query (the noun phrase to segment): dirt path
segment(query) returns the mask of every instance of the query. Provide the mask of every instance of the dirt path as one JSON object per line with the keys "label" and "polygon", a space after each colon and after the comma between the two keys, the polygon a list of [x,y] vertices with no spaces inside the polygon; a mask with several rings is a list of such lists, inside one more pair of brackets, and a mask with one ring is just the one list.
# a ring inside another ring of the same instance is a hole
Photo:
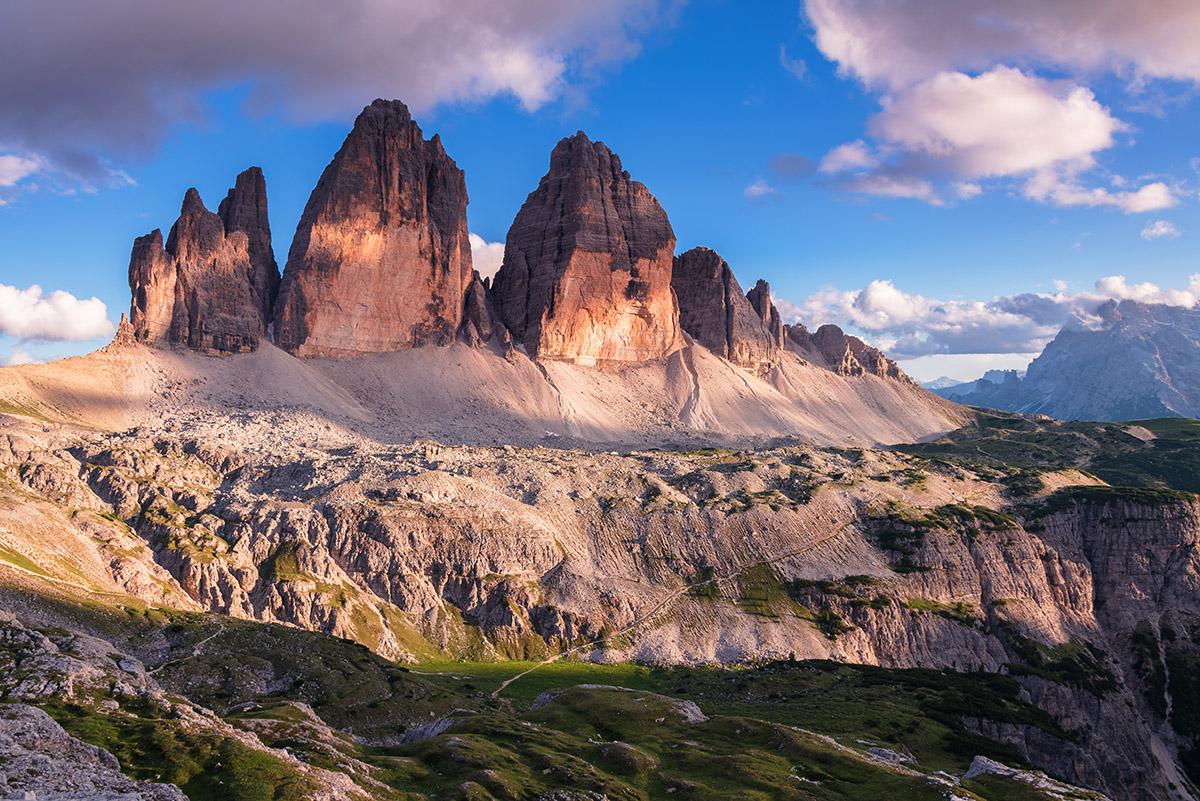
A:
{"label": "dirt path", "polygon": [[683,586],[668,594],[646,612],[640,615],[628,625],[610,634],[592,641],[572,647],[549,657],[519,674],[505,680],[490,696],[496,699],[512,683],[540,668],[579,651],[592,648],[605,642],[624,635],[641,626],[674,601],[698,587],[735,578],[746,569],[775,563],[802,554],[819,546],[840,534],[856,521],[852,519],[825,535],[800,548],[768,558],[755,560],[741,565],[734,569],[705,581]]}
{"label": "dirt path", "polygon": [[177,664],[200,655],[203,646],[225,632],[225,625],[223,622],[218,625],[218,630],[202,640],[194,644],[190,655],[167,661],[148,671],[148,674],[152,675],[171,665]]}
{"label": "dirt path", "polygon": [[[763,565],[773,564],[804,553],[814,549],[837,536],[858,521],[854,517],[829,533],[800,548],[778,555],[745,563],[732,570],[708,580],[676,589],[663,598],[650,609],[622,629],[600,638],[568,649],[553,655],[524,671],[506,680],[490,696],[496,699],[512,683],[542,667],[579,651],[591,648],[628,633],[641,626],[668,605],[697,587],[732,579],[747,569]],[[955,503],[967,503],[988,489],[983,488],[959,498]]]}

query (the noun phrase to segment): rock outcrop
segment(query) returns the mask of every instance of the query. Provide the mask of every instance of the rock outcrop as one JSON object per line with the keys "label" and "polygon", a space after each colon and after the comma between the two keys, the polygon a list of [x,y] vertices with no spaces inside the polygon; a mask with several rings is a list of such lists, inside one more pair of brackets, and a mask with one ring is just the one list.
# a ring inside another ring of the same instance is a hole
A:
{"label": "rock outcrop", "polygon": [[760,375],[768,371],[777,364],[783,338],[783,330],[779,315],[770,299],[769,286],[760,280],[749,295],[745,295],[727,263],[714,250],[698,247],[684,253],[674,259],[671,283],[679,302],[681,328],[710,351]]}
{"label": "rock outcrop", "polygon": [[34,707],[15,704],[0,706],[0,784],[6,793],[5,798],[85,798],[97,801],[187,801],[186,796],[174,785],[132,780],[121,774],[119,761],[109,752],[71,737],[46,712]]}
{"label": "rock outcrop", "polygon": [[616,155],[600,142],[592,142],[581,132],[560,141],[551,154],[549,171],[521,207],[507,236],[504,261],[493,285],[493,298],[502,321],[532,357],[590,365],[649,361],[673,352],[682,345],[677,305],[670,286],[675,236],[665,212],[643,184],[632,180]]}
{"label": "rock outcrop", "polygon": [[989,376],[965,387],[969,392],[955,392],[953,400],[965,404],[1033,414],[1043,414],[1063,420],[1125,420],[1169,416],[1200,417],[1200,309],[1141,303],[1129,300],[1108,302],[1096,310],[1101,323],[1091,330],[1075,323],[1063,328],[1029,367],[1024,379],[1015,375]]}
{"label": "rock outcrop", "polygon": [[824,366],[841,376],[848,377],[871,375],[913,383],[894,361],[888,358],[879,350],[868,345],[857,337],[845,334],[838,326],[829,324],[821,326],[815,333],[810,334],[803,325],[797,324],[786,328],[786,339],[790,347],[800,355]]}
{"label": "rock outcrop", "polygon": [[134,340],[158,347],[183,346],[203,353],[220,354],[254,351],[265,337],[279,277],[271,246],[264,178],[256,166],[240,174],[216,215],[206,209],[196,189],[187,190],[179,218],[172,228],[164,247],[160,229],[134,240],[129,269],[129,283],[132,293],[130,320]]}
{"label": "rock outcrop", "polygon": [[438,135],[427,141],[402,102],[376,100],[359,115],[349,135],[319,180],[308,201],[289,252],[275,314],[275,335],[278,346],[298,356],[342,356],[399,350],[426,344],[449,344],[460,324],[464,295],[473,275],[466,217],[467,196],[463,172],[446,153]]}

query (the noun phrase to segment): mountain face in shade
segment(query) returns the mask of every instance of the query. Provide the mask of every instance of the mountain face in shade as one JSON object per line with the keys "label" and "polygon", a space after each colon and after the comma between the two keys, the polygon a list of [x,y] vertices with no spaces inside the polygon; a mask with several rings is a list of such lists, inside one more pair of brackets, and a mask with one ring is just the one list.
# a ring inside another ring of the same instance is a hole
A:
{"label": "mountain face in shade", "polygon": [[463,172],[445,152],[437,135],[427,141],[402,102],[376,100],[359,115],[350,134],[321,176],[306,205],[287,259],[275,313],[275,335],[278,346],[298,356],[340,356],[400,350],[425,344],[449,344],[460,324],[464,293],[472,277],[466,210],[468,200]]}
{"label": "mountain face in shade", "polygon": [[1066,420],[1124,420],[1171,416],[1200,417],[1200,308],[1186,308],[1127,301],[1109,301],[1097,310],[1103,324],[1094,331],[1071,325],[1063,329],[1030,366],[1023,380],[1010,373],[1003,381],[978,381],[973,392],[955,395],[955,402],[1024,413],[1035,413]]}
{"label": "mountain face in shade", "polygon": [[715,251],[701,246],[684,253],[674,259],[671,283],[679,302],[681,328],[699,343],[717,355],[761,375],[776,365],[782,345],[783,333],[779,315],[770,300],[769,286],[761,280],[752,291],[753,299],[744,294],[729,266]]}
{"label": "mountain face in shade", "polygon": [[164,248],[160,229],[135,240],[128,275],[132,296],[129,324],[134,340],[159,347],[182,346],[204,353],[219,354],[254,351],[265,337],[279,277],[271,246],[264,181],[261,171],[256,166],[243,172],[215,214],[207,210],[195,188],[187,190],[178,221],[173,225]]}
{"label": "mountain face in shade", "polygon": [[552,152],[549,171],[527,198],[508,233],[504,261],[493,285],[493,299],[501,320],[532,357],[586,364],[609,364],[647,361],[667,355],[682,346],[677,304],[670,288],[675,237],[665,212],[644,185],[632,180],[617,157],[601,142],[591,142],[582,132],[559,142]]}

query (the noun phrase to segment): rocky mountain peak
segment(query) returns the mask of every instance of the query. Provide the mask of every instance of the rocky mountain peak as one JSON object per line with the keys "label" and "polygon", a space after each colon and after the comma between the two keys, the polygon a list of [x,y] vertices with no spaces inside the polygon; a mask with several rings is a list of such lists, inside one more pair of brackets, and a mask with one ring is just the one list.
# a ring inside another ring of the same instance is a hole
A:
{"label": "rocky mountain peak", "polygon": [[1096,309],[1102,324],[1092,330],[1080,324],[1066,325],[1030,365],[1024,379],[978,382],[953,396],[958,402],[1023,413],[1044,414],[1064,420],[1124,420],[1171,416],[1200,416],[1200,330],[1200,309],[1144,303],[1132,300],[1107,301]]}
{"label": "rocky mountain peak", "polygon": [[845,334],[840,327],[830,324],[823,325],[811,334],[802,324],[787,326],[786,339],[790,348],[806,358],[819,363],[836,373],[845,377],[868,375],[914,383],[894,362],[877,349],[868,345],[857,337]]}
{"label": "rocky mountain peak", "polygon": [[758,374],[764,373],[777,363],[782,343],[782,327],[779,316],[770,300],[769,285],[760,280],[750,295],[744,295],[729,265],[715,251],[699,246],[682,254],[673,261],[672,285],[679,302],[681,327],[696,341],[714,353]]}
{"label": "rocky mountain peak", "polygon": [[633,181],[611,149],[580,132],[557,143],[551,154],[549,169],[519,211],[507,236],[504,262],[493,283],[492,295],[502,321],[532,357],[595,364],[648,361],[675,351],[681,343],[677,306],[670,286],[675,236],[665,212],[643,184]]}
{"label": "rocky mountain peak", "polygon": [[219,204],[217,213],[221,220],[227,236],[235,232],[246,233],[250,263],[250,283],[252,300],[267,322],[273,319],[273,309],[280,281],[280,275],[273,251],[269,224],[265,178],[260,168],[252,166],[238,175],[235,185]]}
{"label": "rocky mountain peak", "polygon": [[467,197],[464,174],[444,151],[439,136],[427,141],[401,101],[376,100],[362,111],[342,146],[321,176],[306,205],[284,271],[275,314],[276,341],[279,346],[299,356],[336,356],[399,350],[424,344],[448,344],[460,325],[465,290],[473,277],[466,215]]}
{"label": "rocky mountain peak", "polygon": [[[186,190],[179,217],[171,229],[164,247],[160,229],[134,240],[128,277],[133,299],[125,338],[160,347],[180,346],[211,354],[253,351],[265,337],[278,274],[271,250],[265,198],[265,183],[257,167],[239,174],[229,205],[221,203],[222,214],[209,212],[196,188]],[[245,213],[246,202],[240,198],[249,190],[255,199],[254,214]]]}

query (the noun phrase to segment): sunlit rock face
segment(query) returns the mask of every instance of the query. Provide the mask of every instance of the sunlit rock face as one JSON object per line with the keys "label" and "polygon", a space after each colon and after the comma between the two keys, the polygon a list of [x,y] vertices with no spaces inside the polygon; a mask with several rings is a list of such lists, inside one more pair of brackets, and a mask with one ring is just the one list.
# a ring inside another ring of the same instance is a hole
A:
{"label": "sunlit rock face", "polygon": [[128,273],[132,299],[129,322],[133,340],[159,347],[179,346],[214,355],[254,351],[265,337],[280,278],[272,250],[268,220],[265,182],[261,170],[254,166],[241,174],[215,214],[206,209],[196,189],[187,190],[180,214],[164,246],[160,229],[135,240]]}
{"label": "sunlit rock face", "polygon": [[464,293],[472,277],[466,210],[468,200],[463,172],[445,152],[437,135],[427,141],[402,102],[376,100],[359,115],[349,135],[319,180],[305,208],[288,256],[275,315],[276,344],[298,356],[340,356],[400,350],[426,344],[447,344],[453,340],[461,318]]}
{"label": "sunlit rock face", "polygon": [[493,297],[500,319],[532,357],[595,365],[648,361],[669,354],[682,346],[677,303],[670,285],[675,237],[665,211],[642,183],[631,180],[617,156],[601,142],[592,142],[581,132],[560,141],[551,154],[549,171],[527,198],[508,233],[504,261],[493,286]]}
{"label": "sunlit rock face", "polygon": [[784,327],[785,341],[788,348],[805,358],[824,366],[841,376],[848,377],[871,375],[887,379],[893,379],[913,384],[912,379],[903,372],[898,365],[881,351],[867,344],[857,337],[845,334],[838,326],[829,324],[821,326],[812,334],[801,323]]}
{"label": "sunlit rock face", "polygon": [[684,253],[674,259],[672,286],[677,296],[680,309],[680,323],[683,330],[704,347],[736,364],[760,375],[767,372],[777,364],[783,341],[783,330],[779,314],[770,299],[769,284],[760,280],[749,295],[743,294],[741,288],[728,264],[714,250],[698,247]]}

